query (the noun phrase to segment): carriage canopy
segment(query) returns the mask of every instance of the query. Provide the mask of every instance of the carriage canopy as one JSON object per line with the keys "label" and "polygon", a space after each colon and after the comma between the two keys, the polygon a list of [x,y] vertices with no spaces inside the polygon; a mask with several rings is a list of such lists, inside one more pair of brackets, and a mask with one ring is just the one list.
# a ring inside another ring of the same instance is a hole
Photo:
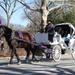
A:
{"label": "carriage canopy", "polygon": [[59,33],[59,35],[60,33],[62,37],[65,35],[70,34],[71,35],[75,33],[75,27],[70,23],[59,23],[61,24],[56,24],[55,27],[55,31]]}

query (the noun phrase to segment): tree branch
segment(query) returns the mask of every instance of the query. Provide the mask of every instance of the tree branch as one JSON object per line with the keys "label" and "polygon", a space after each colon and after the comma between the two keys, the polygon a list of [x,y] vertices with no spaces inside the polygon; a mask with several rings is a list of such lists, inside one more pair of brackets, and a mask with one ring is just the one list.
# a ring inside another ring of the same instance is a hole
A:
{"label": "tree branch", "polygon": [[0,4],[0,5],[7,15],[7,12],[5,8]]}
{"label": "tree branch", "polygon": [[68,6],[75,7],[75,5],[67,4],[60,4],[62,5],[51,7],[53,8],[50,8],[48,13],[54,10],[61,8],[63,6]]}
{"label": "tree branch", "polygon": [[11,17],[14,12],[16,5],[16,1],[15,1],[10,15]]}
{"label": "tree branch", "polygon": [[24,11],[28,19],[35,25],[36,25],[38,24],[34,22],[29,16],[26,12],[24,8]]}
{"label": "tree branch", "polygon": [[25,3],[21,0],[16,0],[19,2],[23,5],[27,7],[29,9],[33,11],[37,11],[40,12],[40,9],[32,8]]}
{"label": "tree branch", "polygon": [[8,3],[8,10],[7,10],[9,14],[10,9],[12,4],[10,3]]}
{"label": "tree branch", "polygon": [[40,4],[36,1],[38,0],[34,0],[36,5],[40,7]]}
{"label": "tree branch", "polygon": [[23,7],[19,7],[15,9],[11,12],[10,16],[12,16],[12,14],[16,12],[18,10],[24,7],[22,6]]}

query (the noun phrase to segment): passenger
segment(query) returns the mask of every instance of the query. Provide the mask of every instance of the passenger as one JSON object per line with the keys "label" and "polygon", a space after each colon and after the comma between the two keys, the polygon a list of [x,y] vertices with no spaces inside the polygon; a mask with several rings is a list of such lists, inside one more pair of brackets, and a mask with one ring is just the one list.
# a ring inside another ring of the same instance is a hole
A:
{"label": "passenger", "polygon": [[69,35],[67,31],[66,34],[64,36],[64,40],[67,45],[68,45],[70,38],[70,33]]}
{"label": "passenger", "polygon": [[55,34],[55,28],[53,24],[52,24],[50,20],[49,19],[48,23],[45,28],[45,32],[47,33],[48,31],[48,37],[49,41],[53,42],[54,32]]}

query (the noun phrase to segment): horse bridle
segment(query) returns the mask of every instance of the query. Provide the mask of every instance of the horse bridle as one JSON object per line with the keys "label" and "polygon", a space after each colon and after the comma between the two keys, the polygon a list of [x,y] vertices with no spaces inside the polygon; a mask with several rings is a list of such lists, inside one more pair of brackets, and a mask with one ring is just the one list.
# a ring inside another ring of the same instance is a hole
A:
{"label": "horse bridle", "polygon": [[4,34],[4,29],[2,27],[2,32],[0,34],[0,40],[1,38]]}

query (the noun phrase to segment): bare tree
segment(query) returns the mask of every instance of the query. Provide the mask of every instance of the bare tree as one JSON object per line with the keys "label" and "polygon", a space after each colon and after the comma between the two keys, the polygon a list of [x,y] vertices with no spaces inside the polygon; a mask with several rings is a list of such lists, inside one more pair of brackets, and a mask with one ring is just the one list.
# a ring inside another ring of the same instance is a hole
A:
{"label": "bare tree", "polygon": [[[41,19],[40,14],[31,12],[27,13],[25,13],[28,20],[30,21],[28,25],[27,25],[25,30],[33,34],[38,32],[39,30],[40,32],[40,27]],[[34,16],[34,17],[33,18],[33,16]],[[25,20],[25,17],[24,18]]]}
{"label": "bare tree", "polygon": [[[31,22],[35,25],[37,26],[40,25],[41,21],[41,18],[39,13],[37,12],[29,11],[28,13],[25,9],[24,11],[24,14],[22,18],[24,19],[27,18],[30,22],[31,24]],[[33,16],[34,16],[34,17],[33,18]]]}
{"label": "bare tree", "polygon": [[[33,11],[38,12],[41,14],[41,28],[45,27],[46,25],[47,17],[49,13],[50,12],[56,9],[58,9],[65,5],[72,6],[74,6],[75,8],[75,5],[69,4],[65,4],[57,5],[53,7],[52,6],[49,10],[48,8],[50,5],[52,0],[51,1],[49,0],[40,0],[41,3],[41,4],[40,8],[33,8],[27,4],[22,0],[16,0],[19,2],[27,8]],[[34,0],[37,4],[38,5],[39,5],[38,2],[39,0]],[[53,0],[54,3],[56,0]]]}
{"label": "bare tree", "polygon": [[19,8],[16,8],[16,0],[1,0],[0,3],[0,7],[5,11],[7,18],[7,26],[11,25],[10,24],[10,20],[12,16]]}

